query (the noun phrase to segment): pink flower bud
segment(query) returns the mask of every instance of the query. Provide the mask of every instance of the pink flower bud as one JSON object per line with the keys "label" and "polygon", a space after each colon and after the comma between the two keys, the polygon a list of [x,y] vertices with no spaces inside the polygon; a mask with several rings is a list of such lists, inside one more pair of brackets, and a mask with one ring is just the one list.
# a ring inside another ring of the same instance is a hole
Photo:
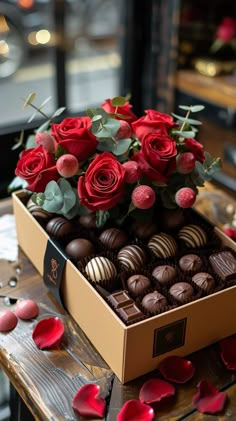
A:
{"label": "pink flower bud", "polygon": [[128,122],[124,121],[125,120],[120,120],[120,126],[115,136],[114,137],[115,140],[119,140],[127,138],[130,138],[132,131],[131,127]]}
{"label": "pink flower bud", "polygon": [[53,153],[55,150],[54,140],[52,136],[49,134],[45,132],[40,132],[35,135],[35,139],[36,143],[38,146],[42,145],[46,151]]}
{"label": "pink flower bud", "polygon": [[187,174],[191,172],[192,172],[195,167],[195,158],[192,152],[185,152],[179,155],[178,156],[176,160],[176,167],[178,172],[182,174]]}
{"label": "pink flower bud", "polygon": [[138,163],[134,161],[128,161],[124,163],[123,166],[125,169],[125,182],[130,183],[136,183],[139,179],[141,175],[141,170]]}
{"label": "pink flower bud", "polygon": [[155,202],[156,198],[155,192],[154,191],[150,186],[144,185],[140,185],[135,188],[132,193],[132,197],[131,198],[134,205],[136,207],[140,209],[148,209],[152,207]]}
{"label": "pink flower bud", "polygon": [[74,175],[78,173],[79,168],[79,164],[77,158],[73,155],[69,154],[65,154],[61,156],[60,156],[57,161],[56,164],[57,170],[60,175],[65,178],[73,177]]}
{"label": "pink flower bud", "polygon": [[176,192],[175,199],[176,202],[179,207],[183,208],[187,208],[191,207],[194,203],[196,199],[196,194],[193,189],[186,187],[184,187],[182,188]]}

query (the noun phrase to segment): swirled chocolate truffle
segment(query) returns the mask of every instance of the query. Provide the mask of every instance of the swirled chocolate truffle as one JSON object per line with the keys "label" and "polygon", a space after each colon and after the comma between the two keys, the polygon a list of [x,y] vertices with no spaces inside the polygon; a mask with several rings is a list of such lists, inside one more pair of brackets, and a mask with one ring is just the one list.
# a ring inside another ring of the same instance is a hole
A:
{"label": "swirled chocolate truffle", "polygon": [[97,228],[96,221],[96,213],[94,212],[89,214],[80,216],[79,220],[79,224],[85,228],[90,229]]}
{"label": "swirled chocolate truffle", "polygon": [[182,271],[186,272],[189,271],[198,271],[202,268],[203,264],[202,260],[198,255],[194,254],[188,254],[183,256],[182,256],[179,261],[179,265]]}
{"label": "swirled chocolate truffle", "polygon": [[73,230],[73,224],[65,218],[61,216],[58,216],[53,218],[48,222],[46,226],[46,230],[49,234],[50,236],[60,240],[66,238]]}
{"label": "swirled chocolate truffle", "polygon": [[177,251],[177,244],[174,238],[168,234],[164,233],[160,233],[151,237],[151,238],[148,243],[148,246],[157,257],[162,258],[166,258],[170,257],[175,256],[175,255]]}
{"label": "swirled chocolate truffle", "polygon": [[151,283],[148,277],[145,276],[140,274],[136,274],[128,278],[127,283],[127,287],[131,294],[136,297],[140,295],[151,286]]}
{"label": "swirled chocolate truffle", "polygon": [[208,273],[205,272],[201,272],[196,274],[192,277],[192,282],[194,283],[205,292],[207,293],[211,292],[214,289],[215,285],[215,281],[213,277]]}
{"label": "swirled chocolate truffle", "polygon": [[205,231],[200,226],[193,224],[188,224],[180,229],[178,233],[178,235],[179,239],[183,241],[188,248],[202,247],[202,246],[206,245],[207,241],[207,235]]}
{"label": "swirled chocolate truffle", "polygon": [[99,282],[107,281],[115,277],[117,273],[116,267],[115,266],[112,261],[111,261],[107,258],[102,256],[98,256],[93,258],[89,261],[85,267],[85,271],[90,280],[96,283],[101,283]]}
{"label": "swirled chocolate truffle", "polygon": [[95,248],[91,241],[88,240],[83,238],[76,238],[78,239],[74,239],[68,243],[65,249],[65,252],[71,257],[76,260],[80,260],[82,258],[86,257],[95,253]]}
{"label": "swirled chocolate truffle", "polygon": [[118,253],[117,258],[123,270],[139,270],[145,263],[147,259],[147,258],[146,254],[142,248],[136,245],[130,245],[123,247]]}
{"label": "swirled chocolate truffle", "polygon": [[152,270],[152,275],[161,285],[165,285],[174,280],[176,276],[177,272],[175,268],[169,265],[162,265],[155,267],[153,271]]}
{"label": "swirled chocolate truffle", "polygon": [[30,198],[26,205],[27,208],[30,213],[34,218],[40,222],[48,222],[54,215],[54,214],[47,211],[40,206],[34,203],[31,198]]}
{"label": "swirled chocolate truffle", "polygon": [[148,239],[156,233],[158,232],[158,228],[156,224],[154,222],[148,221],[136,221],[132,226],[131,228],[132,232],[134,235],[135,236],[141,240],[146,240]]}
{"label": "swirled chocolate truffle", "polygon": [[170,232],[178,230],[181,226],[183,226],[185,222],[184,213],[182,209],[178,208],[179,209],[166,209],[161,212],[160,217],[161,222],[163,231],[167,231]]}
{"label": "swirled chocolate truffle", "polygon": [[109,228],[105,230],[100,234],[99,239],[104,246],[110,249],[115,249],[123,247],[128,242],[128,238],[127,234],[123,231],[117,228]]}
{"label": "swirled chocolate truffle", "polygon": [[172,296],[175,301],[181,304],[185,303],[186,302],[192,298],[194,294],[194,290],[192,286],[189,284],[185,282],[178,282],[171,286],[169,290],[170,295]]}
{"label": "swirled chocolate truffle", "polygon": [[156,314],[156,313],[164,308],[168,303],[167,304],[167,299],[161,294],[157,291],[155,291],[145,295],[142,300],[142,305],[144,309],[148,312],[152,314]]}

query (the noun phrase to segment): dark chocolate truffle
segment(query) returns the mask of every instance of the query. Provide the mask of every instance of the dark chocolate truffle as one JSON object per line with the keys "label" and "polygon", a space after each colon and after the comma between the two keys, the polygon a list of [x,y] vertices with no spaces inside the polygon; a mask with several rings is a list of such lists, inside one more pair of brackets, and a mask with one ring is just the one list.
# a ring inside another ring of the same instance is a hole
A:
{"label": "dark chocolate truffle", "polygon": [[154,314],[161,310],[168,304],[167,301],[167,300],[163,295],[156,291],[155,291],[145,295],[142,300],[142,305],[145,310],[152,314]]}
{"label": "dark chocolate truffle", "polygon": [[177,273],[175,268],[169,265],[162,265],[155,267],[152,273],[152,275],[161,285],[165,285],[174,280],[176,276],[176,272]]}
{"label": "dark chocolate truffle", "polygon": [[139,274],[135,275],[134,275],[128,278],[127,283],[128,290],[136,297],[136,296],[140,295],[147,289],[151,286],[151,284],[150,280],[146,276]]}
{"label": "dark chocolate truffle", "polygon": [[128,238],[127,234],[123,231],[117,228],[109,228],[105,230],[100,234],[99,239],[103,244],[106,247],[110,249],[115,249],[123,247],[128,242]]}
{"label": "dark chocolate truffle", "polygon": [[207,293],[211,292],[214,288],[215,284],[215,281],[213,277],[209,273],[203,272],[202,272],[195,274],[192,278],[192,282],[196,284],[196,285]]}
{"label": "dark chocolate truffle", "polygon": [[188,254],[183,256],[182,256],[179,261],[179,265],[182,271],[186,272],[187,271],[199,271],[202,267],[203,263],[201,258],[198,255],[194,254]]}
{"label": "dark chocolate truffle", "polygon": [[79,221],[80,225],[81,225],[85,228],[90,229],[97,228],[96,221],[96,213],[94,212],[89,214],[80,216]]}
{"label": "dark chocolate truffle", "polygon": [[49,212],[45,210],[40,206],[34,203],[31,198],[30,198],[26,206],[28,210],[34,218],[40,222],[46,222],[50,220],[54,215],[54,214]]}
{"label": "dark chocolate truffle", "polygon": [[185,282],[178,282],[171,286],[169,290],[170,295],[173,297],[176,302],[181,303],[181,304],[186,302],[193,297],[194,293],[194,291],[193,287],[189,284]]}
{"label": "dark chocolate truffle", "polygon": [[179,209],[166,209],[161,212],[160,218],[162,226],[162,229],[171,232],[174,230],[178,230],[181,226],[183,226],[185,222],[184,213],[182,209],[178,208]]}
{"label": "dark chocolate truffle", "polygon": [[188,248],[192,247],[192,248],[204,246],[207,242],[207,235],[205,231],[200,226],[193,224],[189,224],[180,229],[178,233],[178,235],[179,239],[183,241]]}
{"label": "dark chocolate truffle", "polygon": [[145,264],[146,260],[146,255],[143,249],[140,247],[136,245],[129,245],[124,247],[118,252],[117,258],[121,266],[124,270],[139,270]]}
{"label": "dark chocolate truffle", "polygon": [[66,253],[70,256],[76,260],[86,257],[95,253],[95,249],[94,246],[91,241],[88,240],[83,238],[76,238],[78,239],[74,239],[68,243],[65,249]]}
{"label": "dark chocolate truffle", "polygon": [[215,273],[224,281],[228,281],[232,279],[236,279],[236,259],[233,254],[229,251],[222,251],[213,254],[209,256],[209,261]]}
{"label": "dark chocolate truffle", "polygon": [[132,226],[132,228],[131,229],[133,234],[137,237],[142,240],[146,240],[148,239],[156,233],[158,232],[158,228],[156,224],[154,222],[146,221],[136,221]]}
{"label": "dark chocolate truffle", "polygon": [[175,255],[177,251],[177,244],[174,238],[171,236],[165,233],[160,233],[151,237],[151,238],[148,243],[148,247],[152,250],[155,255],[160,258],[167,258]]}
{"label": "dark chocolate truffle", "polygon": [[73,230],[73,224],[65,218],[61,216],[58,216],[53,218],[48,222],[46,226],[46,230],[50,235],[51,236],[56,238],[57,239],[62,239],[68,236]]}
{"label": "dark chocolate truffle", "polygon": [[98,283],[109,280],[115,277],[117,273],[116,267],[115,266],[112,261],[111,261],[107,258],[102,256],[98,256],[93,258],[86,264],[85,271],[89,278],[91,280],[96,283]]}

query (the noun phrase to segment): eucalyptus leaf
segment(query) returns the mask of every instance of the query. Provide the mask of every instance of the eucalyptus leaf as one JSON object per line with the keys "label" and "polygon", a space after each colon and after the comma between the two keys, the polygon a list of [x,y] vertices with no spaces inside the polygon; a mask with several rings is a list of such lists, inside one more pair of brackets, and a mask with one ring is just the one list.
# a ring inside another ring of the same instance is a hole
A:
{"label": "eucalyptus leaf", "polygon": [[102,116],[103,115],[99,114],[92,117],[92,122],[101,121],[102,120]]}
{"label": "eucalyptus leaf", "polygon": [[8,186],[8,191],[11,192],[20,189],[25,189],[27,187],[28,183],[23,179],[17,176],[13,178],[13,179]]}
{"label": "eucalyptus leaf", "polygon": [[177,115],[177,114],[172,113],[172,117],[173,116],[179,120],[179,121],[187,123],[190,125],[200,125],[203,123],[197,120],[193,119],[192,119]]}
{"label": "eucalyptus leaf", "polygon": [[34,112],[28,120],[28,123],[32,122],[35,117],[36,117],[37,113],[38,112]]}
{"label": "eucalyptus leaf", "polygon": [[96,137],[101,138],[99,137],[106,138],[106,137],[110,138],[115,136],[120,126],[120,122],[118,120],[112,119],[108,119],[106,123],[104,124],[103,125],[101,129],[96,133]]}
{"label": "eucalyptus leaf", "polygon": [[29,135],[26,141],[25,149],[27,149],[25,150],[33,148],[37,147],[37,145],[35,139],[35,135]]}
{"label": "eucalyptus leaf", "polygon": [[27,107],[26,106],[30,105],[34,100],[36,96],[36,93],[32,92],[34,93],[30,93],[27,98],[28,99],[24,100],[23,109]]}
{"label": "eucalyptus leaf", "polygon": [[195,136],[195,132],[193,131],[179,131],[174,130],[173,129],[172,134],[180,136],[186,138],[193,138]]}
{"label": "eucalyptus leaf", "polygon": [[205,106],[203,105],[195,105],[190,107],[192,113],[199,112],[203,110],[204,110]]}
{"label": "eucalyptus leaf", "polygon": [[53,113],[52,118],[58,117],[59,116],[65,111],[66,107],[61,107],[59,108]]}
{"label": "eucalyptus leaf", "polygon": [[115,97],[111,100],[111,102],[112,106],[116,107],[120,107],[124,106],[127,101],[128,100],[124,97],[119,96]]}
{"label": "eucalyptus leaf", "polygon": [[43,206],[44,209],[48,211],[53,213],[55,212],[56,213],[61,210],[64,204],[64,198],[60,188],[56,181],[50,181],[47,185],[44,192],[45,196],[45,200]]}
{"label": "eucalyptus leaf", "polygon": [[97,150],[101,152],[111,152],[113,148],[114,142],[111,138],[106,138],[106,140],[100,141],[100,139],[99,138],[99,142],[97,146]]}
{"label": "eucalyptus leaf", "polygon": [[99,228],[103,227],[108,220],[110,216],[110,215],[109,211],[105,210],[106,211],[99,210],[97,211],[96,212],[96,224],[98,228]]}
{"label": "eucalyptus leaf", "polygon": [[47,97],[41,104],[40,103],[39,109],[42,109],[52,98],[52,96]]}
{"label": "eucalyptus leaf", "polygon": [[72,187],[70,183],[65,179],[64,178],[60,178],[58,181],[58,184],[61,190],[61,192],[63,195],[64,202],[63,206],[61,210],[61,213],[66,214],[73,208],[76,203],[76,201],[77,191],[75,194],[75,190]]}
{"label": "eucalyptus leaf", "polygon": [[46,131],[48,128],[50,124],[50,120],[49,120],[45,122],[40,126],[38,128],[36,131],[36,133],[40,133]]}
{"label": "eucalyptus leaf", "polygon": [[112,153],[117,156],[122,155],[128,150],[130,145],[132,141],[130,138],[128,138],[120,140],[115,143],[113,143],[113,146],[111,150]]}

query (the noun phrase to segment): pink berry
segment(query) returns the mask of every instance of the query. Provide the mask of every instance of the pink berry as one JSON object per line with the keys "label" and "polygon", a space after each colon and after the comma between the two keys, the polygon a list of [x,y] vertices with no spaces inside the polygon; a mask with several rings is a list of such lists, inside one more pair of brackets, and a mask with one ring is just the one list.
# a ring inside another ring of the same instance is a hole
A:
{"label": "pink berry", "polygon": [[138,163],[134,161],[128,161],[124,163],[123,166],[125,169],[125,182],[130,183],[136,183],[139,179],[141,175],[141,170]]}
{"label": "pink berry", "polygon": [[39,310],[38,306],[33,300],[27,299],[25,300],[23,300],[18,303],[17,304],[15,311],[16,315],[21,319],[26,320],[31,319],[37,316],[39,312]]}
{"label": "pink berry", "polygon": [[56,164],[57,170],[60,175],[65,178],[69,178],[72,177],[78,173],[79,168],[79,164],[77,158],[73,155],[69,154],[65,154],[61,156],[60,156],[57,161]]}
{"label": "pink berry", "polygon": [[128,122],[124,121],[125,120],[120,120],[120,126],[115,136],[114,137],[115,140],[119,140],[123,139],[130,138],[132,131],[131,127]]}
{"label": "pink berry", "polygon": [[177,157],[176,164],[177,170],[179,173],[186,174],[192,172],[195,167],[195,161],[196,161],[194,156],[193,153],[189,152],[184,152]]}
{"label": "pink berry", "polygon": [[16,316],[12,311],[8,310],[1,310],[0,313],[0,332],[6,332],[11,330],[14,329],[17,324],[18,321]]}
{"label": "pink berry", "polygon": [[182,208],[187,208],[191,207],[194,203],[196,199],[196,194],[193,189],[186,187],[184,187],[177,191],[175,196],[175,200],[178,206]]}
{"label": "pink berry", "polygon": [[144,185],[140,185],[133,190],[131,200],[132,198],[132,201],[135,206],[136,207],[140,209],[148,209],[152,207],[155,202],[156,198],[155,192],[154,191],[150,186]]}
{"label": "pink berry", "polygon": [[40,132],[35,135],[35,139],[36,143],[38,146],[41,145],[45,148],[44,149],[52,153],[55,151],[54,139],[53,138],[51,135],[45,132]]}

